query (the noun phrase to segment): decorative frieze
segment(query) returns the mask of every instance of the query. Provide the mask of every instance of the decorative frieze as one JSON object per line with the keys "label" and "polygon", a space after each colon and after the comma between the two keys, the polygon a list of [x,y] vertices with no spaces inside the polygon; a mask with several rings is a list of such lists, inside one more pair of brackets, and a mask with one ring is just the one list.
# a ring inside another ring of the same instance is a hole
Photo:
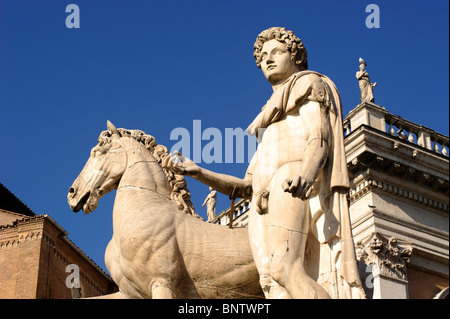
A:
{"label": "decorative frieze", "polygon": [[0,238],[0,249],[15,247],[26,241],[38,240],[41,239],[42,235],[40,231],[29,231],[31,232],[17,234],[19,233],[14,234],[14,236],[8,236],[4,238]]}

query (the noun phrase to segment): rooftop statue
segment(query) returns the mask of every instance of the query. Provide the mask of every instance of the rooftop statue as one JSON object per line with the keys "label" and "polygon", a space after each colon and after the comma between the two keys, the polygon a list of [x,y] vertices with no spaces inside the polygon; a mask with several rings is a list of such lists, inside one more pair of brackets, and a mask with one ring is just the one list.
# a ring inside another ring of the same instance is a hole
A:
{"label": "rooftop statue", "polygon": [[258,138],[258,148],[243,178],[216,173],[200,167],[188,159],[179,161],[179,155],[164,159],[162,166],[175,173],[190,176],[224,194],[235,197],[251,199],[248,223],[251,249],[259,275],[259,282],[266,298],[364,298],[357,267],[347,203],[349,183],[344,150],[341,105],[339,94],[333,82],[327,77],[316,72],[308,70],[307,53],[301,40],[285,28],[274,27],[259,33],[254,46],[254,59],[273,89],[273,94],[246,131]]}
{"label": "rooftop statue", "polygon": [[360,67],[360,71],[356,72],[356,77],[359,82],[359,85],[361,93],[360,101],[363,102],[374,102],[373,89],[377,84],[375,81],[375,83],[371,83],[369,76],[366,70],[365,71],[365,66],[367,66],[366,62],[361,58],[359,58]]}
{"label": "rooftop statue", "polygon": [[217,192],[211,187],[209,187],[210,192],[205,199],[202,205],[203,208],[206,204],[207,210],[207,220],[210,221],[214,220],[215,216],[215,212],[217,197]]}

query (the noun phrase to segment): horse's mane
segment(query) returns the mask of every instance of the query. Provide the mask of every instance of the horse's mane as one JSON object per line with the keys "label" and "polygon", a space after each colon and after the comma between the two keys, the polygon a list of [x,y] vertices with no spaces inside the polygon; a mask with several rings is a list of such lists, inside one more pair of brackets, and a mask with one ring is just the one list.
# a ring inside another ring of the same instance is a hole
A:
{"label": "horse's mane", "polygon": [[[178,209],[182,210],[185,214],[190,214],[196,217],[201,218],[195,211],[193,204],[190,199],[191,198],[191,194],[189,190],[185,179],[183,175],[174,174],[174,173],[164,168],[162,168],[171,188],[171,198],[176,205]],[[121,128],[117,128],[118,131],[122,137],[130,137],[144,145],[146,149],[150,151],[150,152],[160,165],[163,160],[168,156],[170,156],[167,147],[157,144],[154,137],[145,133],[145,132],[138,130],[129,130]],[[111,133],[108,131],[103,131],[98,138],[99,147],[111,143]]]}

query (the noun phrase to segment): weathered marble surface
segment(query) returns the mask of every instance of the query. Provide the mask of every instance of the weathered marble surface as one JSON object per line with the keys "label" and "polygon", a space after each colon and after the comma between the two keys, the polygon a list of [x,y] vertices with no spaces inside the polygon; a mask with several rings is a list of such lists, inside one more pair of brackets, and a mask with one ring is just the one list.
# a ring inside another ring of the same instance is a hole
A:
{"label": "weathered marble surface", "polygon": [[113,279],[119,287],[120,292],[101,298],[259,298],[263,297],[259,283],[259,278],[251,252],[247,230],[242,228],[231,229],[221,226],[205,222],[195,214],[184,178],[161,168],[160,163],[168,154],[166,147],[156,144],[154,137],[137,130],[116,129],[110,122],[107,130],[99,136],[99,144],[92,149],[91,155],[84,168],[69,190],[68,201],[71,208],[76,212],[82,209],[86,214],[95,210],[101,197],[116,187],[117,191],[113,213],[113,236],[105,252],[105,263]]}
{"label": "weathered marble surface", "polygon": [[[103,132],[84,169],[69,191],[69,203],[74,212],[83,208],[86,214],[96,209],[99,197],[117,187],[117,192],[113,215],[114,235],[106,251],[106,264],[114,280],[120,288],[119,296],[135,298],[175,298],[254,297],[261,296],[261,288],[266,298],[365,298],[359,277],[347,203],[349,183],[343,141],[342,113],[339,94],[333,82],[326,76],[308,70],[307,54],[302,42],[294,33],[283,28],[271,28],[259,33],[254,46],[254,59],[273,89],[273,94],[248,128],[249,133],[257,136],[259,145],[243,179],[210,171],[177,154],[172,157],[150,137],[139,131],[118,130],[108,121],[108,131]],[[245,229],[228,229],[201,221],[195,213],[182,175],[190,176],[218,191],[229,196],[250,199],[248,235]]]}
{"label": "weathered marble surface", "polygon": [[258,35],[254,48],[254,56],[257,64],[273,88],[273,94],[246,131],[258,137],[258,148],[243,179],[213,172],[198,166],[190,160],[179,161],[178,155],[163,162],[163,166],[175,173],[190,176],[222,193],[229,195],[238,193],[238,197],[251,199],[248,224],[251,247],[260,278],[260,283],[266,298],[364,298],[357,267],[346,196],[349,185],[343,142],[341,106],[339,94],[333,82],[325,76],[307,69],[307,54],[301,40],[285,28],[271,28]]}

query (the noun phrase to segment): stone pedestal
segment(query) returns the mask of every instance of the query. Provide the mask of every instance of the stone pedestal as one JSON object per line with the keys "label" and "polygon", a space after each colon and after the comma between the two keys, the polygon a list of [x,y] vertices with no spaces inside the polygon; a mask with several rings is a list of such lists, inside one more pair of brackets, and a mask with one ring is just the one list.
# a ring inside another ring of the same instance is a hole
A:
{"label": "stone pedestal", "polygon": [[385,115],[389,113],[385,109],[385,108],[371,102],[363,102],[351,111],[347,117],[350,119],[350,126],[353,128],[357,128],[363,124],[375,128],[384,132],[386,131]]}

